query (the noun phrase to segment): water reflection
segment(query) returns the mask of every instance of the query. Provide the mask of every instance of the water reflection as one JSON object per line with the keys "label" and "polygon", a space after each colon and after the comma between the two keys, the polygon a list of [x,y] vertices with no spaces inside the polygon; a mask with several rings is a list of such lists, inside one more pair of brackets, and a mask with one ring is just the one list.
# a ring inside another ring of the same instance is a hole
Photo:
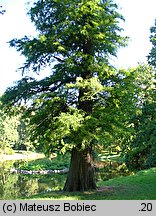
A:
{"label": "water reflection", "polygon": [[23,197],[28,197],[35,194],[40,193],[41,193],[53,190],[58,190],[62,189],[65,182],[66,176],[65,174],[61,175],[61,174],[41,175],[30,175],[12,174],[10,173],[10,169],[14,167],[18,169],[18,164],[13,161],[5,161],[7,162],[0,163],[0,199],[8,199],[17,199]]}
{"label": "water reflection", "polygon": [[[42,193],[55,190],[62,190],[66,179],[66,174],[59,174],[55,173],[55,174],[44,175],[38,174],[40,175],[29,174],[31,175],[15,174],[11,174],[10,171],[13,168],[18,169],[19,165],[22,161],[6,161],[2,163],[0,163],[0,199],[8,200],[11,199],[19,199],[23,197],[29,197],[35,194]],[[125,168],[122,164],[114,162],[113,163],[107,162],[101,162],[96,165],[100,168],[98,168],[96,174],[96,180],[98,181],[102,181],[110,179],[120,175],[127,175],[130,173],[125,170]]]}

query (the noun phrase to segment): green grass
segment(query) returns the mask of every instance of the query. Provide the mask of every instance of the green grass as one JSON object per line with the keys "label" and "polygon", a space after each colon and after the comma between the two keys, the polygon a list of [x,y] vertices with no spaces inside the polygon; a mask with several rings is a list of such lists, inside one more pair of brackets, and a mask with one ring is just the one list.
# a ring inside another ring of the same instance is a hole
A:
{"label": "green grass", "polygon": [[112,179],[108,181],[104,181],[98,182],[99,191],[88,191],[83,193],[79,192],[74,193],[70,193],[59,191],[50,192],[48,193],[38,194],[31,197],[28,199],[51,200],[155,200],[156,198],[156,168],[151,168],[151,169],[138,172],[138,173],[130,176],[124,177],[120,177]]}

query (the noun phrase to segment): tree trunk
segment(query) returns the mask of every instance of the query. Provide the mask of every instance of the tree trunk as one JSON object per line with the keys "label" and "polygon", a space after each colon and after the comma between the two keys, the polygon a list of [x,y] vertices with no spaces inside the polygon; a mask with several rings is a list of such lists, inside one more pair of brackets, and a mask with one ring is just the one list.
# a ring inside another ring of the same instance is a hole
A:
{"label": "tree trunk", "polygon": [[78,150],[75,148],[73,148],[71,158],[71,163],[67,179],[64,187],[64,191],[72,192],[73,191],[84,191],[94,189],[96,189],[95,176],[95,171],[93,163],[92,150],[91,148],[87,148],[84,150]]}

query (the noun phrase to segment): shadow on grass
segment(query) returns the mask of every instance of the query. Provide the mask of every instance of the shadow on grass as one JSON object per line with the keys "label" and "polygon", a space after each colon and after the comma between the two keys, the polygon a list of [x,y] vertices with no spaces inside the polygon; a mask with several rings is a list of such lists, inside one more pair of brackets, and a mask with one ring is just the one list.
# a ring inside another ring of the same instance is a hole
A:
{"label": "shadow on grass", "polygon": [[121,186],[106,186],[102,187],[99,187],[95,190],[83,192],[71,192],[57,191],[53,191],[46,193],[42,193],[34,195],[28,198],[28,199],[41,200],[45,200],[43,199],[50,200],[48,199],[53,200],[104,200],[111,199],[113,196],[114,198],[116,197],[115,194],[120,191],[124,190],[125,188]]}

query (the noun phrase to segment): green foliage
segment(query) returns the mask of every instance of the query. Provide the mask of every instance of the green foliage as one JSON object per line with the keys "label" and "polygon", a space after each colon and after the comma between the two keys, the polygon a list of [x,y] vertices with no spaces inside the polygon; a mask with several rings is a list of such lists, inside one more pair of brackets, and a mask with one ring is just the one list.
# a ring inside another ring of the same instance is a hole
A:
{"label": "green foliage", "polygon": [[[116,71],[110,66],[109,62],[110,56],[115,56],[119,47],[126,45],[127,38],[120,35],[121,29],[119,25],[120,21],[125,19],[118,12],[118,6],[111,0],[102,1],[98,0],[86,0],[82,1],[70,0],[63,1],[57,0],[49,0],[43,1],[39,0],[34,3],[28,14],[36,27],[38,34],[36,38],[29,38],[26,36],[20,39],[14,39],[10,42],[10,46],[14,47],[26,57],[26,62],[21,68],[23,76],[27,70],[32,69],[33,72],[38,72],[48,64],[51,69],[51,74],[40,81],[28,76],[23,77],[15,86],[8,88],[2,98],[5,109],[11,111],[11,108],[24,102],[28,104],[23,116],[31,120],[29,125],[31,136],[31,140],[37,148],[48,154],[55,151],[59,151],[63,153],[70,150],[74,147],[81,149],[99,142],[103,134],[109,133],[116,128],[120,120],[117,116],[118,108],[122,104],[119,100],[119,92],[115,93],[121,83],[125,80],[116,76]],[[122,99],[127,94],[124,87]]]}
{"label": "green foliage", "polygon": [[136,126],[135,124],[136,130],[136,134],[133,141],[130,146],[130,150],[126,156],[126,162],[129,168],[134,169],[143,169],[147,168],[154,167],[156,166],[156,148],[155,144],[156,140],[156,129],[155,131],[156,125],[156,121],[155,114],[156,110],[155,109],[156,105],[154,101],[152,104],[145,104],[142,110],[142,113],[135,118]]}
{"label": "green foliage", "polygon": [[146,66],[146,67],[142,68],[147,70],[142,70],[142,73],[140,77],[139,82],[143,90],[142,89],[142,93],[140,96],[140,101],[139,105],[140,107],[139,112],[136,113],[133,117],[131,121],[135,131],[134,130],[134,135],[132,141],[131,143],[130,141],[129,149],[126,156],[126,160],[127,166],[131,169],[144,169],[156,166],[156,153],[155,155],[156,149],[155,145],[156,137],[156,133],[155,129],[156,125],[156,108],[155,110],[156,105],[155,100],[156,102],[155,91],[155,72],[152,67]]}
{"label": "green foliage", "polygon": [[148,60],[149,64],[155,67],[156,65],[156,19],[155,21],[155,25],[151,27],[150,31],[151,33],[150,37],[150,41],[152,44],[152,48],[148,56]]}
{"label": "green foliage", "polygon": [[19,118],[19,123],[17,129],[18,134],[19,138],[18,139],[18,143],[17,141],[15,146],[14,144],[14,149],[19,150],[25,150],[29,151],[29,150],[33,151],[34,149],[34,148],[31,142],[30,137],[28,123],[29,122],[28,119],[25,120],[20,117]]}
{"label": "green foliage", "polygon": [[11,151],[11,149],[18,140],[18,134],[17,130],[18,122],[18,118],[16,117],[11,117],[11,118],[4,113],[2,112],[4,111],[0,110],[0,152],[5,153],[10,153]]}
{"label": "green foliage", "polygon": [[19,166],[19,169],[30,170],[57,170],[61,169],[60,170],[65,168],[69,168],[69,166],[70,160],[69,155],[67,155],[61,156],[63,155],[58,155],[57,157],[51,160],[47,158],[43,159],[38,159],[33,161],[29,161],[24,163]]}
{"label": "green foliage", "polygon": [[[16,46],[17,50],[22,52],[27,58],[26,64],[25,64],[23,69],[29,67],[31,63],[34,71],[36,71],[47,63],[51,63],[51,60],[57,60],[59,63],[57,67],[61,65],[68,68],[72,74],[78,68],[82,58],[88,61],[93,60],[93,56],[97,58],[111,54],[111,55],[115,55],[118,46],[124,45],[125,38],[118,35],[121,30],[118,25],[120,19],[124,18],[116,11],[117,5],[113,3],[113,1],[81,1],[69,0],[61,2],[59,1],[50,1],[48,0],[44,1],[38,0],[30,10],[29,13],[31,20],[34,23],[39,34],[37,38],[32,39],[25,37],[20,40],[15,39],[10,42],[11,46]],[[92,49],[89,54],[84,52],[84,44],[88,39],[92,44]],[[73,72],[72,69],[76,69]]]}
{"label": "green foliage", "polygon": [[21,113],[16,115],[10,115],[9,113],[5,113],[1,105],[0,110],[0,152],[9,154],[13,153],[13,149],[19,150],[24,149],[26,150],[33,149],[32,144],[31,146],[30,139],[28,133],[28,128],[26,128],[26,126],[27,122],[25,120],[21,119]]}

